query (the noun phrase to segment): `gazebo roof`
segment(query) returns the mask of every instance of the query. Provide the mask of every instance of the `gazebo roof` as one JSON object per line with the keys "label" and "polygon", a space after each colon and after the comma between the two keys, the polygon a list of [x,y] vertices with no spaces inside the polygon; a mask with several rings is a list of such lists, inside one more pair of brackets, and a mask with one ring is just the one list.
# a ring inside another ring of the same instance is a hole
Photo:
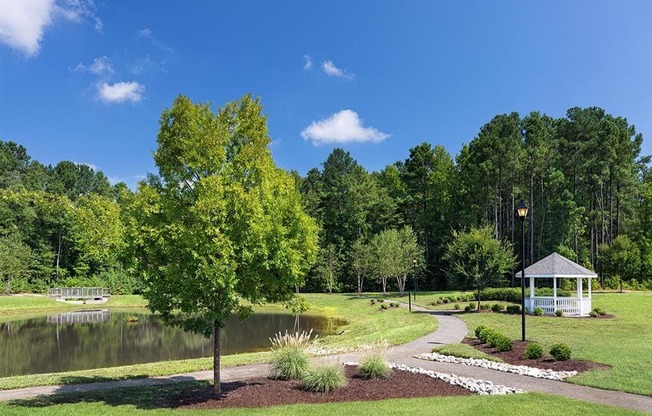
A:
{"label": "gazebo roof", "polygon": [[[555,252],[531,265],[525,269],[525,277],[542,278],[554,278],[558,277],[575,278],[596,278],[598,274],[570,260]],[[519,271],[516,276],[521,275],[521,271]]]}

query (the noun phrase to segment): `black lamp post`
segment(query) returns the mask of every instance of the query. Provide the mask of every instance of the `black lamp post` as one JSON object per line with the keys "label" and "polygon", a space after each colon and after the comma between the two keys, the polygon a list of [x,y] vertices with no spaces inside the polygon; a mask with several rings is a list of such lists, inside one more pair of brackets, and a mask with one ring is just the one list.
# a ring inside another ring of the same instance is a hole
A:
{"label": "black lamp post", "polygon": [[525,219],[527,215],[528,211],[528,207],[522,199],[516,207],[517,214],[521,221],[522,227],[521,255],[522,259],[521,290],[521,304],[522,326],[522,341],[525,341]]}
{"label": "black lamp post", "polygon": [[417,285],[416,274],[416,268],[417,260],[415,259],[413,259],[413,277],[414,295],[414,299],[416,300]]}

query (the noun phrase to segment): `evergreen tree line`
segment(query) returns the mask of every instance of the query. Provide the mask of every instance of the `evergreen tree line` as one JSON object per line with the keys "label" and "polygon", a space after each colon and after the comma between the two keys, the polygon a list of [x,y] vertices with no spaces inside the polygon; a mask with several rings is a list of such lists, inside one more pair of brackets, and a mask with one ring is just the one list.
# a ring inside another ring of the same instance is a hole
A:
{"label": "evergreen tree line", "polygon": [[[530,264],[555,251],[599,272],[603,285],[652,285],[652,175],[649,170],[650,158],[640,156],[642,137],[625,118],[608,115],[602,108],[570,108],[564,118],[557,119],[535,112],[523,117],[516,113],[499,115],[480,128],[478,134],[454,158],[441,146],[424,142],[410,149],[407,157],[377,172],[368,172],[343,149],[335,148],[319,168],[313,168],[303,177],[294,173],[305,211],[319,222],[320,229],[319,256],[300,291],[408,290],[414,285],[421,289],[442,289],[456,286],[450,252],[456,238],[475,229],[489,229],[491,236],[520,253],[521,222],[515,215],[515,207],[522,198],[529,206],[526,228],[526,264]],[[141,288],[133,266],[138,198],[123,182],[112,186],[102,172],[67,160],[49,167],[31,159],[24,147],[12,142],[0,142],[0,271],[4,292],[39,291],[59,285],[108,286],[115,293],[131,293]],[[145,182],[154,189],[162,186],[160,179],[150,174]],[[513,271],[501,277],[502,284],[509,284]]]}

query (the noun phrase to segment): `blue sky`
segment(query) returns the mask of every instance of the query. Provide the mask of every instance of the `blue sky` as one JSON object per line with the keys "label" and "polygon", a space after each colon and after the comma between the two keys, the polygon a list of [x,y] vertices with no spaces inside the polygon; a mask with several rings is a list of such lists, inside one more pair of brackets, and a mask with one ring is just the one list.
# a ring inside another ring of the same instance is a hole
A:
{"label": "blue sky", "polygon": [[600,106],[613,115],[626,117],[644,136],[643,154],[652,154],[652,1],[390,1],[176,1],[0,0],[0,140],[13,140],[25,146],[33,158],[50,165],[66,159],[100,168],[113,182],[123,181],[132,186],[148,172],[156,172],[152,159],[160,113],[181,93],[201,102],[211,101],[216,107],[248,93],[261,97],[267,115],[274,158],[279,166],[304,173],[312,167],[319,167],[334,147],[343,147],[370,171],[406,158],[410,148],[424,141],[443,145],[454,157],[492,117],[500,113],[540,111],[561,118],[569,107]]}

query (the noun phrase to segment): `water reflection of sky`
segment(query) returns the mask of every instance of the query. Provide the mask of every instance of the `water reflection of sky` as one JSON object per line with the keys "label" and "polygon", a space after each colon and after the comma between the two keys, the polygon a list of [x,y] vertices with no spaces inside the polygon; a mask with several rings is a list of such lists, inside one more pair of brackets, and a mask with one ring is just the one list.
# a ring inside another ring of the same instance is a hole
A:
{"label": "water reflection of sky", "polygon": [[[199,335],[185,332],[181,329],[165,326],[157,316],[149,313],[123,312],[112,312],[108,310],[97,310],[66,313],[0,323],[0,377],[13,375],[45,373],[97,368],[170,360],[205,357],[211,357],[213,349],[212,341]],[[292,331],[295,326],[295,316],[285,313],[254,313],[244,321],[231,317],[222,333],[222,355],[267,350],[270,346],[269,338],[281,331]],[[299,321],[300,330],[313,329],[313,333],[323,335],[334,332],[341,322],[316,316],[300,316]],[[137,318],[137,322],[129,322],[133,317]]]}

